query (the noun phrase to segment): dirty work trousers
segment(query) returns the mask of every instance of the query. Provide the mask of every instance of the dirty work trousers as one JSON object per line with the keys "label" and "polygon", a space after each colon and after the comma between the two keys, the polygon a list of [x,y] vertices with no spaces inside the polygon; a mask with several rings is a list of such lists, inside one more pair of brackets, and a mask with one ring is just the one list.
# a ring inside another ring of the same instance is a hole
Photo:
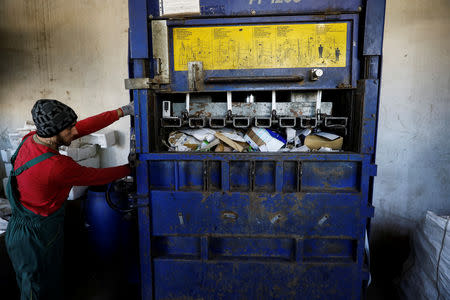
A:
{"label": "dirty work trousers", "polygon": [[[9,177],[7,189],[7,195],[11,205],[12,211],[12,216],[8,224],[5,239],[8,254],[10,258],[16,274],[17,282],[21,292],[21,300],[60,300],[64,298],[63,289],[63,257],[64,235],[64,205],[57,211],[49,216],[44,216],[38,215],[24,207],[19,200],[20,199],[17,187],[16,176],[44,160],[54,155],[53,153],[45,153],[28,162],[19,168],[13,168]],[[13,166],[18,152],[24,141],[23,141],[11,159]]]}

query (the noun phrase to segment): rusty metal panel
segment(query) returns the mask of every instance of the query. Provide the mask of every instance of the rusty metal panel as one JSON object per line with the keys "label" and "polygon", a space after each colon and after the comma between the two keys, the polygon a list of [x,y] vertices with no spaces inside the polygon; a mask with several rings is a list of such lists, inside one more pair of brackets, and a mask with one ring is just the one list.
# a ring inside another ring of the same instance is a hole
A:
{"label": "rusty metal panel", "polygon": [[336,192],[360,192],[360,185],[361,165],[356,162],[304,162],[302,165],[302,185],[301,190],[306,191],[327,192],[331,191]]}
{"label": "rusty metal panel", "polygon": [[165,20],[154,20],[151,22],[152,44],[153,58],[155,63],[154,70],[154,82],[165,83],[170,83],[169,65],[169,61],[168,32],[167,25]]}

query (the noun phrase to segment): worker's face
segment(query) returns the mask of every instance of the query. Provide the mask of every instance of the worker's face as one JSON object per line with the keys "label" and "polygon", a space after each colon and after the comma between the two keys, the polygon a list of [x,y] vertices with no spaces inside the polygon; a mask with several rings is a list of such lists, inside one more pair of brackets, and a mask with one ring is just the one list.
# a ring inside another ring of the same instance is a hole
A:
{"label": "worker's face", "polygon": [[57,136],[56,134],[56,143],[60,146],[64,145],[65,146],[70,146],[70,145],[72,141],[78,133],[78,132],[75,126],[76,122],[69,127],[60,132]]}

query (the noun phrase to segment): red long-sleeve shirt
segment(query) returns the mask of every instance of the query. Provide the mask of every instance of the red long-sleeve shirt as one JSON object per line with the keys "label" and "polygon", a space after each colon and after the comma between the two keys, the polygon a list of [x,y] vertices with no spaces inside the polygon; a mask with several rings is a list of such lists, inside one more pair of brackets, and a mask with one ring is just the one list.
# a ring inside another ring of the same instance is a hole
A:
{"label": "red long-sleeve shirt", "polygon": [[[35,213],[43,216],[47,216],[59,209],[67,198],[71,188],[75,186],[102,185],[130,174],[130,169],[128,165],[124,165],[116,167],[100,169],[80,166],[71,158],[67,156],[61,155],[55,150],[41,144],[36,143],[33,139],[34,132],[30,132],[24,139],[28,137],[20,149],[13,168],[16,169],[32,159],[46,152],[52,152],[57,154],[28,169],[17,177],[18,190],[20,195],[20,200],[23,206]],[[78,132],[76,139],[99,130],[118,120],[118,114],[116,110],[113,110],[96,115],[78,122],[75,126]]]}

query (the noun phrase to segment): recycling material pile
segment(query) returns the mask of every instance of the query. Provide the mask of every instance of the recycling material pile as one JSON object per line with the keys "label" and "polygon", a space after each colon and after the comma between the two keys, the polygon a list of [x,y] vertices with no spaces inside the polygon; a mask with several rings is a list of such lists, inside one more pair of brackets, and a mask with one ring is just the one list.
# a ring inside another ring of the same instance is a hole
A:
{"label": "recycling material pile", "polygon": [[[59,153],[70,157],[80,165],[87,167],[98,168],[100,167],[100,158],[98,148],[108,148],[116,143],[116,136],[114,131],[110,131],[103,133],[94,133],[73,141],[70,146],[60,146]],[[2,161],[4,165],[6,175],[8,177],[12,169],[11,158],[20,144],[24,136],[31,132],[37,130],[32,121],[26,121],[23,128],[19,128],[12,132],[8,133],[10,146],[6,149],[0,150]],[[68,200],[72,200],[82,197],[87,190],[88,186],[74,186],[69,193]],[[3,189],[5,195],[6,193],[7,177],[3,178]]]}
{"label": "recycling material pile", "polygon": [[285,128],[285,132],[277,132],[271,129],[256,127],[251,127],[247,132],[230,128],[214,129],[207,128],[179,130],[171,132],[168,138],[168,143],[169,151],[184,152],[309,152],[313,151],[324,152],[337,152],[342,151],[343,137],[330,133],[317,131],[313,133],[311,129],[298,130],[291,128]]}
{"label": "recycling material pile", "polygon": [[432,300],[437,299],[443,300],[450,298],[450,215],[438,215],[431,211],[427,211],[424,219],[415,229],[412,236],[411,251],[408,260],[404,263],[402,275],[400,282],[400,295],[402,299]]}

